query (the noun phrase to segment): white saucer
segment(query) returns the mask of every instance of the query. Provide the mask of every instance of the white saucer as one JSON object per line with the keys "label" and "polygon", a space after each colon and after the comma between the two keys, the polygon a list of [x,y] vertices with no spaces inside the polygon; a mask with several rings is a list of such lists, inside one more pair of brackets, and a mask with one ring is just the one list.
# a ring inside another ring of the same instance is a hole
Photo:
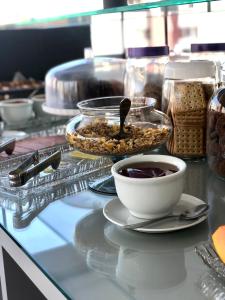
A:
{"label": "white saucer", "polygon": [[[139,222],[144,219],[137,218],[131,215],[126,207],[120,202],[119,198],[114,198],[106,204],[103,209],[103,213],[106,218],[111,222],[119,226],[121,226],[132,223]],[[162,233],[180,230],[194,226],[200,223],[205,220],[208,216],[204,216],[196,220],[190,220],[188,221],[184,220],[172,219],[152,225],[141,228],[134,229],[137,231],[149,233]],[[186,194],[182,194],[181,199],[175,207],[173,211],[174,213],[178,213],[185,210],[204,203],[202,200],[191,195]]]}
{"label": "white saucer", "polygon": [[42,106],[43,111],[49,114],[51,114],[61,116],[69,116],[73,117],[79,114],[80,113],[79,109],[71,109],[59,108],[55,108],[47,106],[46,103],[43,103]]}

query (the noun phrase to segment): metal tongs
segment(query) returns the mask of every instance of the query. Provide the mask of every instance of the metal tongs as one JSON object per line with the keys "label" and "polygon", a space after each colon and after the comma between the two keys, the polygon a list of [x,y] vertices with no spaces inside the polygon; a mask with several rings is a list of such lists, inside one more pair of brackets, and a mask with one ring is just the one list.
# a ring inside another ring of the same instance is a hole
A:
{"label": "metal tongs", "polygon": [[[15,187],[23,186],[28,180],[37,175],[45,169],[50,166],[54,169],[57,169],[60,163],[61,159],[61,151],[57,151],[51,155],[47,158],[40,162],[39,161],[39,155],[38,151],[36,151],[14,170],[9,172],[9,182],[10,186]],[[31,165],[35,165],[33,167],[29,168]]]}
{"label": "metal tongs", "polygon": [[0,143],[0,153],[4,151],[7,153],[5,154],[11,155],[13,152],[15,148],[15,144],[16,140],[15,139],[11,139],[7,141],[2,143],[1,145]]}

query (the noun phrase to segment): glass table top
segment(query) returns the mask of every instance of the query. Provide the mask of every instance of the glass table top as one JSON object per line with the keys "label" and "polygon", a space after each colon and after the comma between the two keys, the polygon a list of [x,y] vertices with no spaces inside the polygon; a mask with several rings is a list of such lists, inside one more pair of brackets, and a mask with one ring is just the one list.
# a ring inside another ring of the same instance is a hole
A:
{"label": "glass table top", "polygon": [[224,222],[225,201],[224,182],[216,177],[209,170],[205,161],[188,162],[186,184],[184,192],[196,196],[210,204],[210,212],[207,220],[200,224],[191,228],[171,233],[155,234],[148,234],[131,231],[123,230],[107,221],[102,214],[102,208],[112,197],[96,194],[84,188],[69,196],[53,201],[43,199],[39,202],[33,200],[12,203],[8,200],[1,199],[0,216],[1,225],[15,240],[57,287],[70,299],[105,299],[106,294],[108,300],[115,299],[202,299],[211,298],[216,292],[225,293],[225,288],[221,287],[216,276],[202,261],[194,251],[196,245],[208,240],[209,236],[218,226]]}

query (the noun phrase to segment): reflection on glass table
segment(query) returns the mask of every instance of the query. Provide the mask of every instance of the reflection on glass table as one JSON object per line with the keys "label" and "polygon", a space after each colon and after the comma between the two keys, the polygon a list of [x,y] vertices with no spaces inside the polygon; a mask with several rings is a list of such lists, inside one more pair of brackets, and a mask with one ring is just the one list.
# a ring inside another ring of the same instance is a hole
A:
{"label": "reflection on glass table", "polygon": [[198,285],[203,295],[208,299],[225,299],[225,291],[224,280],[217,277],[214,272],[210,271],[211,272],[204,273],[200,278],[198,282]]}
{"label": "reflection on glass table", "polygon": [[185,252],[190,251],[196,243],[202,242],[202,236],[207,236],[205,230],[206,224],[199,225],[195,228],[174,234],[153,234],[148,235],[121,229],[109,223],[104,219],[100,210],[89,214],[80,220],[76,227],[74,235],[74,246],[85,258],[88,267],[98,273],[110,276],[124,290],[135,299],[147,299],[151,292],[151,296],[156,295],[162,290],[162,293],[170,288],[177,287],[183,284],[186,280],[187,274],[185,262]]}
{"label": "reflection on glass table", "polygon": [[[153,108],[157,100],[152,98],[142,97],[137,97],[131,98],[131,107],[125,121],[123,128],[124,134],[124,138],[118,138],[118,134],[120,130],[121,111],[120,107],[124,96],[115,96],[113,97],[106,97],[87,100],[82,101],[77,104],[81,114],[72,119],[68,124],[66,130],[66,137],[69,143],[77,149],[82,152],[90,154],[107,156],[111,158],[113,162],[120,160],[127,156],[141,154],[159,147],[167,141],[171,131],[171,125],[170,120],[167,115]],[[114,182],[112,176],[108,176],[90,184],[91,189],[97,192],[115,195],[116,193]]]}
{"label": "reflection on glass table", "polygon": [[[210,212],[208,218],[209,229],[209,233],[208,241],[197,246],[195,250],[202,260],[211,270],[210,270],[214,277],[220,277],[223,281],[225,278],[225,265],[222,260],[222,257],[220,257],[225,251],[224,227],[225,223],[224,215],[225,205],[225,199],[224,182],[219,177],[212,173],[208,178],[207,183],[207,190],[206,188],[208,203],[210,206]],[[216,292],[210,289],[217,284],[216,279],[212,280],[212,274],[208,278],[211,283],[208,292],[212,293]],[[217,299],[215,294],[215,299]],[[203,291],[206,292],[206,289]],[[218,298],[219,299],[223,298]]]}
{"label": "reflection on glass table", "polygon": [[77,225],[75,230],[74,239],[74,243],[76,248],[80,253],[86,257],[86,262],[89,268],[97,272],[114,277],[115,271],[115,266],[117,262],[118,253],[118,249],[111,247],[107,242],[104,237],[104,228],[108,221],[102,216],[102,211],[101,209],[89,214],[80,220]]}
{"label": "reflection on glass table", "polygon": [[208,177],[207,184],[207,190],[206,188],[208,203],[211,207],[209,217],[209,223],[210,233],[213,234],[218,227],[225,224],[225,222],[224,213],[218,214],[218,211],[224,212],[225,210],[225,196],[224,181],[219,178],[213,174],[212,174]]}
{"label": "reflection on glass table", "polygon": [[85,202],[79,199],[79,196],[75,196],[82,191],[85,191],[88,187],[88,183],[94,179],[103,176],[106,172],[108,173],[110,169],[107,165],[99,170],[97,169],[89,174],[84,174],[77,179],[75,174],[75,176],[71,176],[65,181],[57,185],[52,185],[44,188],[40,191],[35,193],[34,192],[30,193],[24,198],[20,199],[4,191],[0,190],[0,205],[5,208],[13,212],[13,222],[14,228],[20,229],[28,226],[32,221],[36,217],[51,203],[59,199],[64,203],[71,206],[79,208],[88,208],[95,209],[103,206],[103,203],[105,203],[105,199],[99,199],[88,197],[90,198],[88,202]]}
{"label": "reflection on glass table", "polygon": [[207,186],[206,193],[208,201],[210,208],[208,219],[209,228],[209,232],[208,241],[201,244],[197,246],[195,250],[202,260],[210,269],[210,273],[205,275],[203,280],[200,284],[204,294],[209,295],[213,298],[209,299],[223,299],[224,291],[221,287],[220,280],[224,281],[225,275],[225,264],[223,263],[222,256],[220,257],[225,251],[224,227],[225,223],[224,215],[225,207],[225,200],[224,181],[220,178],[211,173],[207,180]]}
{"label": "reflection on glass table", "polygon": [[204,243],[195,248],[197,254],[201,257],[204,263],[208,266],[214,271],[216,275],[224,280],[225,278],[225,265],[221,260],[217,254],[215,249],[211,242]]}

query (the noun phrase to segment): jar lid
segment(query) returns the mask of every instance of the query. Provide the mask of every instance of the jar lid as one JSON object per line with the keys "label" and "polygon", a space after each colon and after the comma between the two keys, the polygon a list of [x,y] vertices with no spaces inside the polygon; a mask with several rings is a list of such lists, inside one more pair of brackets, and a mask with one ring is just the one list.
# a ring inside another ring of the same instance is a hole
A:
{"label": "jar lid", "polygon": [[214,62],[205,60],[201,60],[202,61],[177,62],[170,62],[166,64],[165,70],[164,77],[170,79],[189,79],[211,77],[215,77],[216,69]]}
{"label": "jar lid", "polygon": [[169,47],[167,46],[158,46],[154,47],[141,47],[131,48],[127,48],[127,54],[128,58],[139,58],[147,56],[162,56],[169,55]]}
{"label": "jar lid", "polygon": [[211,52],[225,51],[225,43],[204,43],[200,44],[191,44],[191,52],[202,52],[213,51]]}

